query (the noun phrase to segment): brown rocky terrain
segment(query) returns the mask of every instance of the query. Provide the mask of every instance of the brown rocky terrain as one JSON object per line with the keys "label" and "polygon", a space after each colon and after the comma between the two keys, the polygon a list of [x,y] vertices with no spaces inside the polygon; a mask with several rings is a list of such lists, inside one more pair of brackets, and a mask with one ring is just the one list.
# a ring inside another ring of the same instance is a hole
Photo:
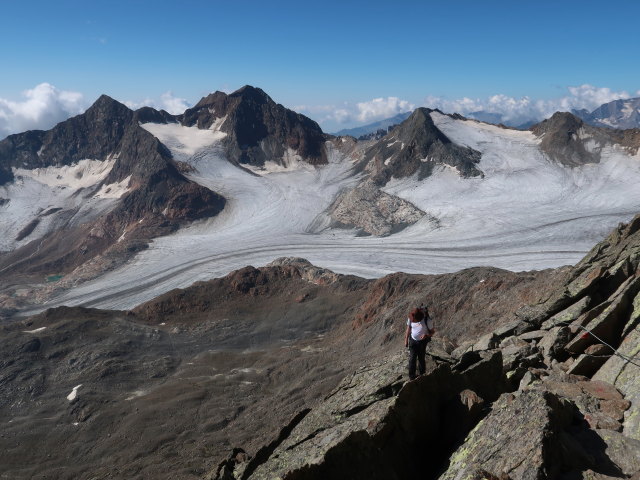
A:
{"label": "brown rocky terrain", "polygon": [[[187,289],[172,291],[127,313],[63,307],[26,319],[3,324],[0,336],[0,423],[0,475],[16,478],[198,478],[215,469],[236,445],[254,453],[295,416],[317,404],[358,367],[386,359],[389,352],[395,352],[394,367],[404,373],[402,338],[406,311],[417,302],[428,301],[437,320],[441,350],[475,339],[480,333],[512,319],[511,309],[538,300],[556,272],[514,273],[484,267],[449,275],[431,276],[397,274],[374,281],[336,274],[299,259],[282,259],[267,267],[242,269],[223,278],[196,284]],[[68,398],[79,384],[75,397]],[[453,302],[450,292],[458,292]]]}
{"label": "brown rocky terrain", "polygon": [[454,351],[434,344],[430,350],[431,366],[426,374],[408,383],[401,365],[401,355],[389,352],[382,361],[357,370],[313,408],[302,410],[280,434],[258,451],[237,449],[210,474],[210,478],[227,479],[413,478],[468,479],[587,479],[636,478],[640,475],[640,453],[638,327],[640,316],[640,215],[627,225],[622,225],[558,281],[558,287],[543,301],[511,311],[514,320],[460,344]]}

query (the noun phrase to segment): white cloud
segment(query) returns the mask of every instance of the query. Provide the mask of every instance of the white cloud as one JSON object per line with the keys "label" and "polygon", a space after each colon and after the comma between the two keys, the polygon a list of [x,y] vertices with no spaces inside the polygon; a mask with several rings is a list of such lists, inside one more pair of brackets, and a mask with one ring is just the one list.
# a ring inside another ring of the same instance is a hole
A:
{"label": "white cloud", "polygon": [[183,112],[191,106],[186,99],[177,97],[176,98],[170,90],[161,95],[160,99],[158,100],[150,98],[145,98],[144,100],[138,101],[127,100],[122,102],[131,109],[135,110],[145,106],[152,107],[158,109],[163,109],[170,113],[175,115],[185,113]]}
{"label": "white cloud", "polygon": [[175,97],[171,91],[167,91],[161,95],[161,108],[172,114],[182,114],[185,110],[189,108],[190,106],[186,99],[182,98]]}
{"label": "white cloud", "polygon": [[25,90],[23,94],[24,100],[16,101],[0,98],[0,139],[10,134],[36,129],[49,129],[59,122],[84,111],[87,106],[83,95],[78,92],[60,90],[48,83],[42,83],[31,89]]}
{"label": "white cloud", "polygon": [[385,98],[376,98],[370,101],[357,103],[358,114],[357,115],[357,119],[362,122],[378,120],[390,117],[400,113],[413,110],[416,106],[405,100],[402,100],[397,97],[389,97]]}
{"label": "white cloud", "polygon": [[365,123],[383,119],[405,112],[415,109],[415,105],[405,100],[400,99],[397,97],[388,97],[386,98],[375,98],[368,101],[353,103],[346,102],[340,105],[299,105],[291,107],[294,110],[317,118],[320,124],[333,123],[343,125],[349,123],[358,122]]}
{"label": "white cloud", "polygon": [[606,87],[597,87],[587,84],[567,87],[568,95],[552,99],[544,99],[534,100],[527,96],[516,98],[501,94],[482,99],[463,98],[451,100],[441,97],[430,96],[425,99],[424,105],[431,108],[437,108],[449,113],[458,113],[465,115],[480,111],[501,115],[504,123],[515,125],[532,120],[539,121],[550,116],[557,111],[569,111],[573,109],[584,109],[591,111],[603,104],[611,101],[631,97],[627,91],[614,91]]}

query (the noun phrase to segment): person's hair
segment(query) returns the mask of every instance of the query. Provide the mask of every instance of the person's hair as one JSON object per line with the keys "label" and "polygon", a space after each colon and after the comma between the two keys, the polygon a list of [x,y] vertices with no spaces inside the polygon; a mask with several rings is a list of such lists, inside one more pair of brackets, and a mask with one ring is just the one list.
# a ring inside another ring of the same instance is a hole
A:
{"label": "person's hair", "polygon": [[418,322],[424,319],[424,315],[421,309],[419,308],[414,308],[410,313],[410,318],[412,322]]}

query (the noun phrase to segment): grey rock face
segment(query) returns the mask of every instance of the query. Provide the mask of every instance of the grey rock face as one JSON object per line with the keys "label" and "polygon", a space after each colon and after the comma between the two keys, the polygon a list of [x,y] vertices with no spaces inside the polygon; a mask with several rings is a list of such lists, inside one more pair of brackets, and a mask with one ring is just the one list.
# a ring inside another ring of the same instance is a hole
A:
{"label": "grey rock face", "polygon": [[570,426],[572,418],[572,409],[552,394],[540,392],[524,392],[516,396],[506,394],[495,404],[491,414],[480,423],[467,438],[464,444],[451,456],[449,468],[439,479],[444,480],[463,479],[470,478],[477,469],[483,469],[497,476],[506,473],[512,480],[553,478],[559,473],[561,465],[559,433]]}

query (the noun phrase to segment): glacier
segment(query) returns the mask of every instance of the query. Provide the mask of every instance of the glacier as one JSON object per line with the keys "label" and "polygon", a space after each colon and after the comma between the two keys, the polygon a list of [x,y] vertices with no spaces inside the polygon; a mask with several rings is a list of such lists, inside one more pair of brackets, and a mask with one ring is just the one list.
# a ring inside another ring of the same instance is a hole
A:
{"label": "glacier", "polygon": [[389,237],[358,236],[355,230],[326,228],[320,231],[310,228],[342,190],[355,187],[362,177],[353,171],[354,160],[328,141],[329,165],[315,168],[300,162],[291,154],[289,169],[267,164],[265,169],[236,167],[225,159],[221,144],[225,134],[219,130],[224,118],[207,131],[175,124],[142,124],[170,149],[175,160],[189,164],[194,170],[187,177],[225,196],[229,203],[218,217],[200,221],[169,236],[158,238],[126,265],[61,294],[42,306],[77,305],[126,310],[174,288],[183,288],[195,282],[222,276],[245,265],[262,266],[281,256],[303,257],[319,266],[343,273],[373,278],[396,272],[431,274],[451,272],[474,266],[489,266],[518,271],[549,268],[575,263],[617,223],[630,220],[640,209],[640,158],[611,145],[603,149],[601,162],[568,169],[545,156],[539,148],[540,141],[532,132],[513,130],[469,120],[456,119],[432,111],[433,122],[453,141],[483,153],[478,168],[485,173],[484,178],[462,178],[454,168],[441,166],[427,179],[395,178],[384,187],[385,192],[406,199],[440,221],[437,227],[426,218]]}

